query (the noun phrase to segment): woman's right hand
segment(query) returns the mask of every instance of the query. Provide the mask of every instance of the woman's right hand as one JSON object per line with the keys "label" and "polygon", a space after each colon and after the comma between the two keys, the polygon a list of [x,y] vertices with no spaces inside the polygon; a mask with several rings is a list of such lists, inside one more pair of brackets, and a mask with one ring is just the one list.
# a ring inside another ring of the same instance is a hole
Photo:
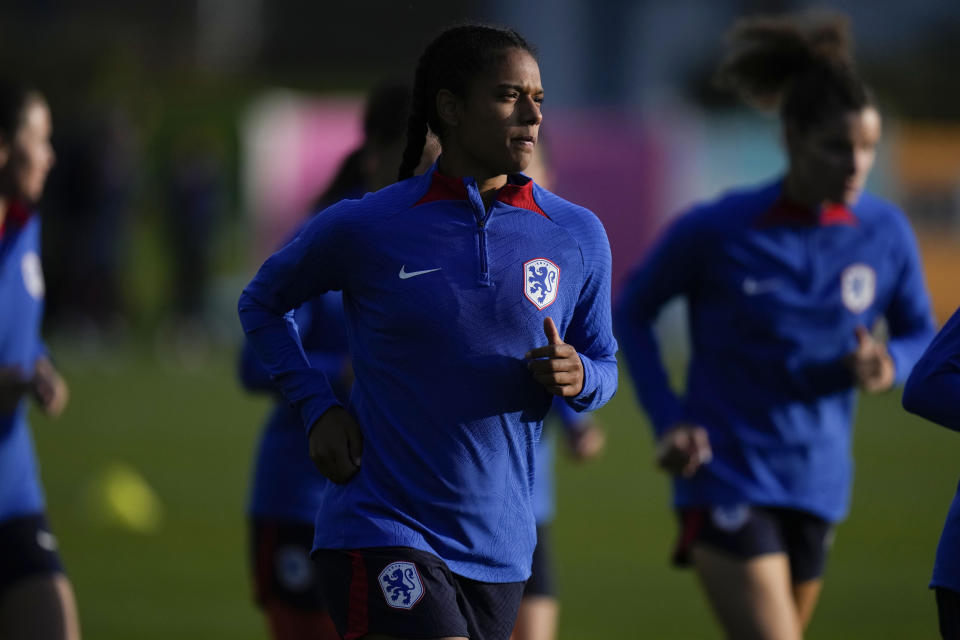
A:
{"label": "woman's right hand", "polygon": [[31,381],[23,376],[22,370],[18,367],[0,367],[0,415],[10,414],[14,412],[22,398],[31,388]]}
{"label": "woman's right hand", "polygon": [[656,449],[656,462],[663,469],[669,473],[691,478],[702,465],[709,463],[712,458],[712,453],[707,432],[703,427],[690,423],[677,423],[671,427],[659,438]]}
{"label": "woman's right hand", "polygon": [[340,406],[335,406],[325,412],[313,425],[308,436],[310,457],[319,471],[334,483],[342,484],[347,482],[359,471],[363,446],[363,436],[359,425],[350,413]]}

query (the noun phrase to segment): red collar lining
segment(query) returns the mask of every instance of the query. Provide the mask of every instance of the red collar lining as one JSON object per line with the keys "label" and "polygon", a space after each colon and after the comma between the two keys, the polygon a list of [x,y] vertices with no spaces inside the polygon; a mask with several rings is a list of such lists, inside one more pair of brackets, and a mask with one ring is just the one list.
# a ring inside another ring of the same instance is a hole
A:
{"label": "red collar lining", "polygon": [[[549,217],[536,202],[533,193],[533,180],[523,176],[517,175],[508,177],[508,183],[497,192],[497,200],[507,205],[532,211],[549,219]],[[443,174],[438,170],[434,170],[429,188],[422,198],[413,207],[432,202],[450,200],[468,200],[467,190],[461,178],[450,177]],[[521,184],[516,184],[509,181],[518,179],[526,181]]]}
{"label": "red collar lining", "polygon": [[30,218],[32,214],[30,209],[21,201],[17,200],[11,202],[3,221],[0,225],[0,238],[2,238],[8,229],[12,231],[23,227]]}
{"label": "red collar lining", "polygon": [[781,196],[756,221],[756,226],[763,228],[785,225],[790,226],[855,226],[859,223],[856,216],[846,205],[834,204],[827,204],[815,209],[789,202]]}

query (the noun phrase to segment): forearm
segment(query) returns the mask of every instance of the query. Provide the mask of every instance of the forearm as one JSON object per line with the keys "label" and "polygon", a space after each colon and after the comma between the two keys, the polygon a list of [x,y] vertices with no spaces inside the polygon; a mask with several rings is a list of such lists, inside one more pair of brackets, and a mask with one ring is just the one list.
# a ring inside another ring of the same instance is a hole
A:
{"label": "forearm", "polygon": [[569,406],[579,412],[596,410],[605,404],[614,396],[618,385],[617,362],[613,354],[594,360],[583,354],[579,354],[584,369],[584,381],[583,388],[579,394],[567,400]]}
{"label": "forearm", "polygon": [[250,344],[273,381],[291,405],[299,411],[305,426],[309,429],[326,410],[339,404],[329,383],[323,373],[311,367],[309,361],[300,344],[298,335],[292,320],[278,310],[270,308],[260,302],[245,290],[240,299],[239,308],[240,319]]}

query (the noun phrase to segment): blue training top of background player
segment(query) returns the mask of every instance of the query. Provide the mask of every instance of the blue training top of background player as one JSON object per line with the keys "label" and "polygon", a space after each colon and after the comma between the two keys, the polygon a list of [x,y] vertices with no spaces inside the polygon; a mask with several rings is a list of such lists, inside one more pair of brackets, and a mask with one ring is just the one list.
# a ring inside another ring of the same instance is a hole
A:
{"label": "blue training top of background player", "polygon": [[[903,404],[907,410],[956,431],[960,431],[960,311],[956,311],[921,357],[910,376],[904,389]],[[952,502],[938,547],[930,587],[944,587],[960,593],[960,485]]]}
{"label": "blue training top of background player", "polygon": [[[268,260],[245,290],[239,304],[242,323],[261,360],[309,426],[337,402],[324,375],[310,368],[284,318],[287,311],[328,290],[342,290],[350,349],[356,376],[349,406],[364,432],[363,462],[358,474],[345,485],[331,485],[321,498],[315,541],[316,548],[412,547],[438,555],[456,574],[484,582],[515,582],[527,579],[535,537],[531,498],[533,448],[552,398],[529,374],[523,356],[531,348],[545,344],[543,318],[552,317],[565,341],[578,348],[585,372],[583,391],[567,401],[578,410],[594,410],[610,399],[617,388],[616,345],[610,326],[610,252],[604,229],[593,214],[554,195],[520,175],[513,176],[487,210],[473,178],[453,179],[441,175],[432,170],[356,200],[342,201],[313,218],[299,237]],[[527,273],[534,260],[549,260],[558,277],[531,289],[536,272]]]}
{"label": "blue training top of background player", "polygon": [[[21,221],[15,221],[9,213],[0,242],[0,356],[0,367],[19,367],[25,377],[32,376],[36,360],[46,352],[40,333],[44,303],[44,285],[40,261],[40,217],[34,214]],[[0,522],[19,516],[40,513],[44,511],[44,498],[38,475],[32,437],[27,421],[28,401],[24,398],[13,413],[0,414]]]}
{"label": "blue training top of background player", "polygon": [[[826,208],[816,220],[781,201],[782,179],[758,187],[731,192],[713,203],[700,206],[675,221],[629,281],[617,310],[618,335],[640,399],[658,435],[680,420],[695,423],[708,429],[714,459],[691,478],[674,479],[675,502],[679,507],[747,503],[800,509],[836,522],[848,511],[852,469],[850,445],[855,396],[852,376],[842,359],[857,348],[856,327],[871,328],[882,315],[889,325],[889,352],[895,364],[897,382],[903,381],[933,334],[932,318],[914,236],[903,214],[893,205],[865,192],[853,206]],[[651,327],[663,304],[678,295],[687,298],[691,349],[686,392],[681,400],[670,388]]]}
{"label": "blue training top of background player", "polygon": [[[248,390],[272,393],[278,398],[263,430],[258,448],[248,510],[253,517],[313,524],[320,496],[328,481],[315,467],[308,454],[308,445],[300,415],[281,395],[250,345],[246,343],[241,353],[239,372],[242,383]],[[303,347],[312,366],[323,372],[333,387],[338,400],[345,403],[350,392],[342,378],[349,357],[340,292],[330,292],[303,304],[295,313],[295,320]]]}

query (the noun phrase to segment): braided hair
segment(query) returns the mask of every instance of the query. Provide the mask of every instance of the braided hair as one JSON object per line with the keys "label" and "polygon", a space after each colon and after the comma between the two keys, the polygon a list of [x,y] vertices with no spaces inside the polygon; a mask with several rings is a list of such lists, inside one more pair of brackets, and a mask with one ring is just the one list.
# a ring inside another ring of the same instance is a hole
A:
{"label": "braided hair", "polygon": [[719,67],[716,78],[719,85],[736,91],[745,102],[762,107],[779,106],[781,119],[803,131],[819,123],[838,111],[859,111],[873,103],[870,93],[855,71],[851,54],[851,42],[847,17],[840,14],[820,12],[794,16],[745,18],[736,22],[727,36],[727,52]]}
{"label": "braided hair", "polygon": [[428,130],[433,131],[442,142],[444,135],[443,123],[436,110],[436,95],[443,88],[458,96],[466,96],[471,80],[497,62],[504,51],[515,48],[523,49],[535,57],[535,50],[515,30],[476,24],[448,28],[434,39],[425,49],[418,62],[415,73],[411,111],[407,124],[407,140],[399,172],[399,181],[411,177],[421,158]]}

